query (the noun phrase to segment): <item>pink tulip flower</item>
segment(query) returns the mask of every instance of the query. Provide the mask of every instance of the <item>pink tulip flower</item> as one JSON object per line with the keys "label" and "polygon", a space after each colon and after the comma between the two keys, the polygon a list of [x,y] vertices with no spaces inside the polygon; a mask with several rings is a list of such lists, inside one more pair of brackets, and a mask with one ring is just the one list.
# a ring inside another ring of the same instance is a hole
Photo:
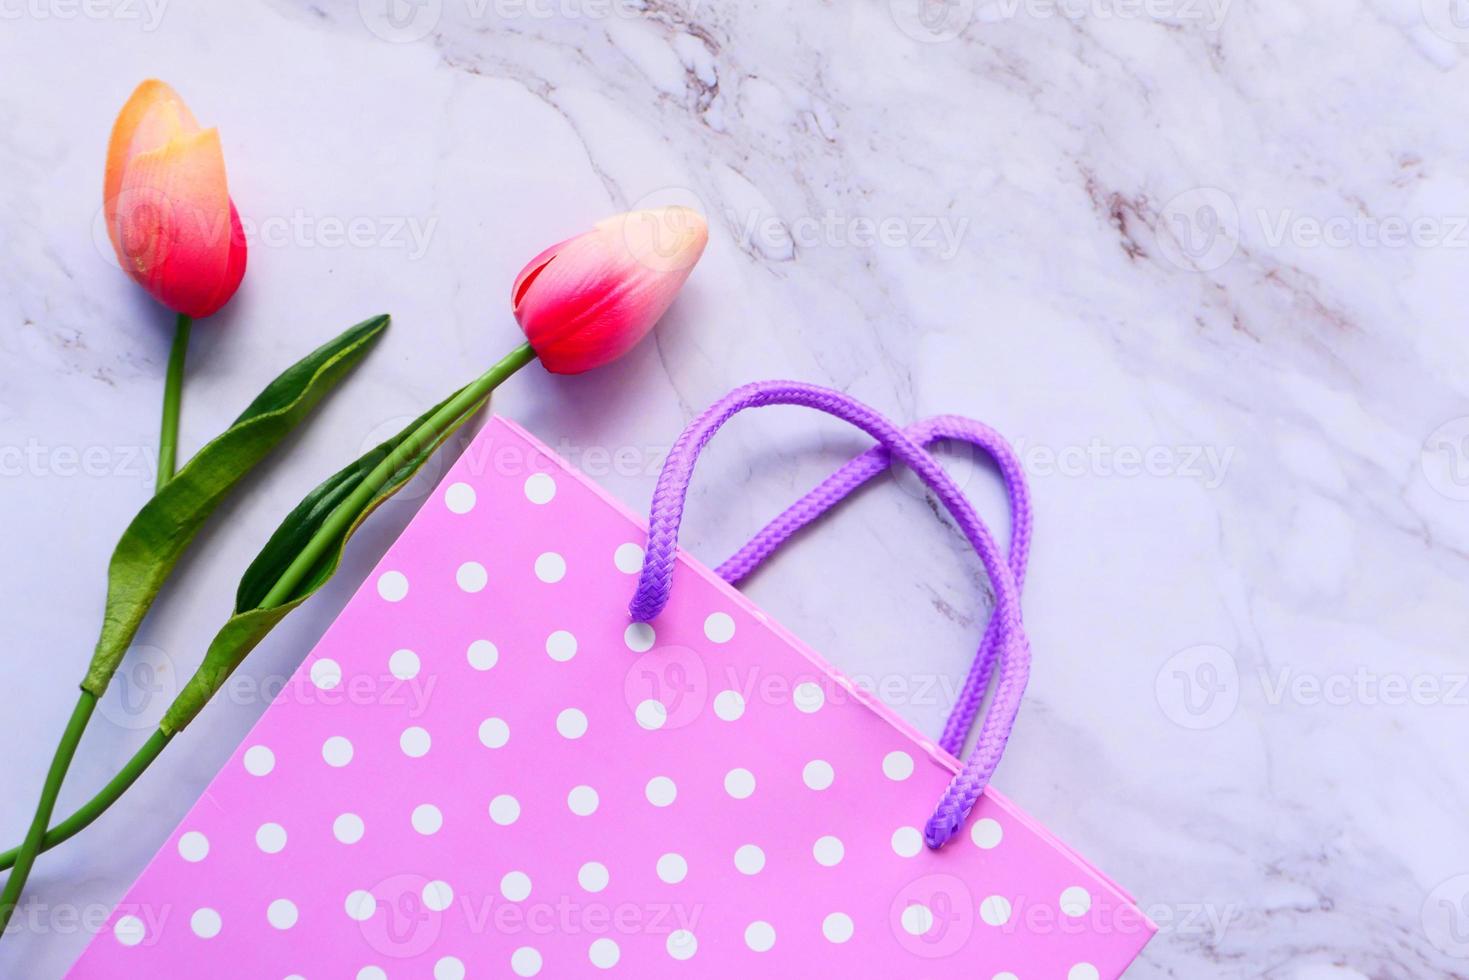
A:
{"label": "pink tulip flower", "polygon": [[670,305],[707,245],[707,225],[700,214],[682,206],[620,214],[597,223],[590,231],[550,247],[532,259],[518,275],[512,289],[512,311],[539,359],[552,373],[577,374],[599,367],[625,354],[648,333]]}

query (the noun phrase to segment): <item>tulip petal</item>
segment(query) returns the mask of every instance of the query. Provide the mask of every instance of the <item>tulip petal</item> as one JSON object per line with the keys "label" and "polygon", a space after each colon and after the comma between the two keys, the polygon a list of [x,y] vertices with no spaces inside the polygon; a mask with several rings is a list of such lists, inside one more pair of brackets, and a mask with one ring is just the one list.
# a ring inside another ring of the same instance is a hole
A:
{"label": "tulip petal", "polygon": [[211,314],[230,297],[243,270],[243,234],[237,234],[238,220],[228,194],[223,154],[216,129],[176,137],[160,148],[139,153],[127,165],[116,204],[119,257],[125,270],[163,305],[196,318]]}
{"label": "tulip petal", "polygon": [[116,219],[116,203],[122,188],[125,171],[131,160],[141,153],[160,148],[180,136],[198,132],[200,127],[185,103],[169,85],[156,79],[148,79],[136,88],[122,108],[114,124],[110,138],[104,180],[104,206],[109,234],[122,262],[121,245],[118,235]]}
{"label": "tulip petal", "polygon": [[707,228],[701,216],[682,207],[620,215],[597,224],[591,231],[541,253],[522,272],[515,285],[515,315],[546,368],[555,373],[580,373],[624,355],[650,331],[672,302],[707,244]]}

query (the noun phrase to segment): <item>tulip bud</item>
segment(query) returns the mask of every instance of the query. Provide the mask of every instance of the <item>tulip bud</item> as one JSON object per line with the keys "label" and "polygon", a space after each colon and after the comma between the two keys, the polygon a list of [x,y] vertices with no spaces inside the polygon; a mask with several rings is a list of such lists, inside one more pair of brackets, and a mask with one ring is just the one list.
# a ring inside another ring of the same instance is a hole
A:
{"label": "tulip bud", "polygon": [[104,184],[104,211],[109,235],[123,270],[158,301],[178,313],[198,318],[213,314],[230,299],[240,284],[246,266],[246,246],[239,216],[229,196],[222,150],[217,129],[202,130],[177,93],[162,81],[148,80],[139,85],[118,115],[111,134]]}
{"label": "tulip bud", "polygon": [[670,305],[707,244],[707,226],[700,214],[682,206],[624,213],[601,221],[590,231],[555,245],[535,257],[516,277],[511,297],[514,315],[544,366],[553,373],[576,374],[601,366],[623,355],[647,334]]}

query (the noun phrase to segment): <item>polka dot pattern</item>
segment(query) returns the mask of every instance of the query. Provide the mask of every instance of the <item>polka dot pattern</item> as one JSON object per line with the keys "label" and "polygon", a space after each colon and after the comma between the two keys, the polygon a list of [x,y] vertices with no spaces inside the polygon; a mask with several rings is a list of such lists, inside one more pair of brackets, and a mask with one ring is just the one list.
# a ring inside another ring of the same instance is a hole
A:
{"label": "polka dot pattern", "polygon": [[[996,791],[987,791],[960,836],[938,855],[922,843],[923,820],[953,774],[953,761],[880,706],[868,702],[703,569],[681,561],[670,606],[652,623],[629,622],[626,603],[644,558],[642,530],[506,422],[491,421],[380,564],[126,897],[75,968],[75,977],[222,975],[387,978],[623,976],[663,980],[796,976],[969,977],[983,948],[982,980],[1045,977],[1087,980],[1116,977],[1149,931],[1118,889],[1052,842]],[[486,911],[554,909],[564,896],[574,910],[673,909],[657,928],[553,917],[551,929],[497,929]],[[531,467],[483,465],[508,448]],[[149,909],[175,909],[161,921]]]}

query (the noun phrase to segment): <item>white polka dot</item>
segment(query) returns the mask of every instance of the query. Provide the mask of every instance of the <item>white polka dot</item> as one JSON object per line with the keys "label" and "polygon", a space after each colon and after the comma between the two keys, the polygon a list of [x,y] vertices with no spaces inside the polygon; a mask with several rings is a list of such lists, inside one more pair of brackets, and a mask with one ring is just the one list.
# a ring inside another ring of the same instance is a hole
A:
{"label": "white polka dot", "polygon": [[1079,918],[1086,915],[1091,908],[1092,900],[1090,893],[1084,887],[1074,886],[1065,889],[1060,896],[1059,903],[1061,911],[1067,916],[1073,918]]}
{"label": "white polka dot", "polygon": [[312,682],[318,689],[325,690],[334,689],[340,685],[342,678],[341,668],[337,661],[323,657],[314,661],[309,670],[309,675]]}
{"label": "white polka dot", "polygon": [[553,584],[562,580],[566,574],[567,566],[565,559],[558,552],[547,552],[539,555],[534,564],[535,575],[542,583]]}
{"label": "white polka dot", "polygon": [[578,883],[586,892],[595,893],[601,892],[609,883],[610,877],[608,870],[604,864],[594,861],[583,864],[578,872]]}
{"label": "white polka dot", "polygon": [[536,504],[547,504],[555,497],[557,487],[553,478],[548,473],[534,473],[525,481],[524,490],[527,499]]}
{"label": "white polka dot", "polygon": [[995,974],[992,980],[1020,980],[1016,974],[1007,971],[1001,973]]}
{"label": "white polka dot", "polygon": [[885,756],[882,763],[883,772],[888,779],[895,781],[905,781],[913,774],[915,766],[912,756],[902,751],[892,751]]}
{"label": "white polka dot", "polygon": [[708,616],[704,623],[704,633],[711,642],[722,644],[733,638],[735,631],[735,623],[731,616],[723,612],[715,612]]}
{"label": "white polka dot", "polygon": [[336,818],[333,823],[333,834],[336,840],[344,844],[353,844],[361,840],[365,832],[365,825],[363,819],[355,813],[343,813]]}
{"label": "white polka dot", "polygon": [[688,872],[688,865],[686,860],[682,855],[675,853],[666,853],[659,858],[656,865],[656,871],[659,879],[668,884],[678,884],[684,880]]}
{"label": "white polka dot", "polygon": [[407,596],[409,589],[409,582],[405,575],[398,571],[386,571],[378,578],[377,589],[380,597],[389,602],[399,602]]}
{"label": "white polka dot", "polygon": [[292,901],[283,898],[272,901],[267,908],[267,920],[274,928],[282,930],[293,928],[298,919],[298,909]]}
{"label": "white polka dot", "polygon": [[506,745],[510,738],[510,727],[502,718],[490,717],[481,722],[478,729],[478,736],[481,743],[490,749],[499,749]]}
{"label": "white polka dot", "polygon": [[511,871],[502,877],[500,884],[500,890],[503,897],[507,900],[513,902],[521,902],[528,898],[532,890],[532,882],[528,875],[520,871]]}
{"label": "white polka dot", "polygon": [[821,686],[817,683],[808,681],[797,685],[793,693],[793,702],[796,708],[803,713],[813,713],[819,710],[825,703],[825,694]]}
{"label": "white polka dot", "polygon": [[743,715],[746,705],[745,698],[738,692],[731,689],[718,693],[714,699],[714,709],[717,717],[724,721],[731,722],[737,720]]}
{"label": "white polka dot", "polygon": [[835,912],[826,916],[822,924],[822,931],[825,938],[832,943],[839,944],[847,942],[852,936],[854,932],[854,925],[852,919],[845,913]]}
{"label": "white polka dot", "polygon": [[658,776],[651,779],[646,785],[645,794],[649,802],[656,807],[667,807],[675,801],[677,793],[677,786],[672,779],[666,776]]}
{"label": "white polka dot", "polygon": [[609,969],[617,964],[620,958],[620,948],[614,940],[604,937],[593,941],[590,946],[588,954],[590,962],[595,966],[601,969]]}
{"label": "white polka dot", "polygon": [[356,980],[387,980],[387,974],[380,968],[374,965],[370,965],[360,969],[356,975]]}
{"label": "white polka dot", "polygon": [[344,904],[346,914],[352,919],[358,921],[365,921],[372,918],[376,911],[376,900],[371,892],[358,889],[348,894]]}
{"label": "white polka dot", "polygon": [[921,904],[915,903],[907,906],[901,915],[900,922],[904,930],[911,935],[918,936],[924,935],[932,929],[934,922],[934,917],[930,908]]}
{"label": "white polka dot", "polygon": [[191,929],[196,936],[205,939],[213,938],[220,932],[222,925],[221,917],[216,910],[207,907],[198,909],[191,915],[190,922]]}
{"label": "white polka dot", "polygon": [[438,832],[442,828],[443,822],[442,812],[436,805],[425,803],[417,806],[413,809],[410,819],[414,830],[423,835],[431,835]]}
{"label": "white polka dot", "polygon": [[119,943],[126,946],[135,946],[142,942],[146,935],[145,926],[141,919],[133,915],[123,915],[115,923],[113,929],[114,935]]}
{"label": "white polka dot", "polygon": [[629,542],[618,546],[614,554],[614,564],[617,569],[626,574],[637,574],[641,570],[645,557],[644,549],[637,544]]}
{"label": "white polka dot", "polygon": [[519,977],[526,978],[533,977],[539,974],[542,968],[543,962],[541,955],[537,950],[531,947],[522,947],[517,949],[512,953],[510,962],[512,971]]}
{"label": "white polka dot", "polygon": [[911,826],[899,827],[892,835],[891,840],[892,849],[900,858],[911,858],[916,856],[923,850],[923,836],[917,828]]}
{"label": "white polka dot", "polygon": [[508,826],[513,824],[519,819],[521,812],[520,804],[515,797],[507,794],[503,794],[495,796],[489,805],[489,814],[492,821],[500,826]]}
{"label": "white polka dot", "polygon": [[422,890],[421,896],[425,907],[432,911],[443,911],[449,908],[453,902],[454,894],[452,887],[446,882],[442,880],[434,880],[426,884]]}
{"label": "white polka dot", "polygon": [[992,849],[999,845],[1003,837],[1003,828],[997,821],[991,818],[984,818],[975,822],[971,830],[971,837],[974,844],[982,849]]}
{"label": "white polka dot", "polygon": [[475,594],[481,591],[486,587],[488,580],[487,570],[480,562],[470,561],[460,565],[456,572],[456,581],[460,589],[467,593]]}
{"label": "white polka dot", "polygon": [[734,768],[727,773],[724,780],[724,786],[727,793],[735,799],[745,799],[751,796],[755,789],[755,777],[749,770],[742,768]]}
{"label": "white polka dot", "polygon": [[286,845],[287,835],[283,826],[273,822],[267,822],[259,827],[256,833],[256,844],[261,851],[271,854],[280,852]]}
{"label": "white polka dot", "polygon": [[465,514],[472,510],[476,502],[476,493],[470,485],[462,482],[456,482],[447,489],[444,497],[446,505],[450,511],[456,514]]}
{"label": "white polka dot", "polygon": [[571,660],[577,653],[578,645],[575,636],[566,630],[557,630],[548,637],[546,643],[546,651],[552,660],[559,662],[565,662]]}
{"label": "white polka dot", "polygon": [[761,953],[769,951],[774,946],[776,939],[776,934],[772,925],[764,921],[757,921],[752,923],[746,928],[744,936],[746,945],[753,951]]}
{"label": "white polka dot", "polygon": [[813,846],[813,856],[818,863],[826,867],[832,867],[840,863],[844,856],[844,845],[839,839],[833,836],[827,835],[818,839]]}
{"label": "white polka dot", "polygon": [[1067,980],[1099,980],[1100,974],[1097,968],[1090,963],[1083,962],[1075,965],[1068,971]]}
{"label": "white polka dot", "polygon": [[243,756],[243,763],[246,770],[251,776],[265,776],[273,770],[275,763],[275,757],[271,749],[263,745],[255,745],[247,749]]}
{"label": "white polka dot", "polygon": [[980,917],[986,924],[997,927],[1005,924],[1010,919],[1012,912],[1012,904],[1007,898],[997,895],[991,895],[982,901],[980,907]]}
{"label": "white polka dot", "polygon": [[209,841],[203,833],[196,831],[188,831],[179,838],[177,846],[180,855],[186,862],[195,863],[203,860],[209,852]]}
{"label": "white polka dot", "polygon": [[640,702],[635,709],[635,717],[639,725],[645,730],[654,731],[662,728],[666,723],[668,716],[668,709],[659,701],[647,699]]}
{"label": "white polka dot", "polygon": [[322,747],[322,757],[328,765],[338,768],[345,766],[352,761],[354,749],[350,740],[342,736],[332,736],[325,740]]}
{"label": "white polka dot", "polygon": [[830,787],[834,780],[834,769],[829,763],[823,760],[814,760],[806,764],[803,770],[803,781],[808,788],[818,791],[822,791]]}
{"label": "white polka dot", "polygon": [[498,649],[494,643],[481,639],[471,643],[467,650],[467,658],[469,663],[475,670],[484,671],[492,669],[498,663]]}
{"label": "white polka dot", "polygon": [[739,847],[734,854],[734,864],[738,871],[746,875],[756,875],[765,867],[766,857],[763,851],[759,846],[752,844],[747,844]]}
{"label": "white polka dot", "polygon": [[430,734],[420,726],[413,726],[405,729],[400,738],[400,746],[403,752],[410,757],[417,758],[421,757],[429,751],[431,744]]}
{"label": "white polka dot", "polygon": [[690,930],[675,930],[669,934],[666,943],[666,948],[669,955],[676,960],[685,961],[691,958],[696,954],[698,945],[696,936]]}
{"label": "white polka dot", "polygon": [[653,647],[656,638],[654,628],[647,623],[635,622],[627,626],[624,632],[624,641],[626,646],[634,652],[640,653],[645,652]]}
{"label": "white polka dot", "polygon": [[446,956],[437,961],[434,968],[434,980],[463,980],[466,976],[466,968],[462,960],[453,956]]}
{"label": "white polka dot", "polygon": [[582,737],[588,729],[588,720],[584,712],[575,708],[568,708],[559,713],[556,720],[556,726],[559,733],[565,738],[574,740]]}
{"label": "white polka dot", "polygon": [[420,659],[414,651],[407,649],[399,649],[390,656],[388,664],[391,675],[400,680],[410,680],[418,675],[421,665]]}
{"label": "white polka dot", "polygon": [[567,799],[568,805],[572,813],[578,816],[588,816],[595,812],[599,804],[599,798],[597,793],[592,787],[585,785],[579,785],[571,790]]}

